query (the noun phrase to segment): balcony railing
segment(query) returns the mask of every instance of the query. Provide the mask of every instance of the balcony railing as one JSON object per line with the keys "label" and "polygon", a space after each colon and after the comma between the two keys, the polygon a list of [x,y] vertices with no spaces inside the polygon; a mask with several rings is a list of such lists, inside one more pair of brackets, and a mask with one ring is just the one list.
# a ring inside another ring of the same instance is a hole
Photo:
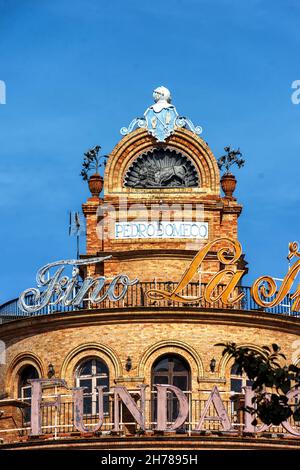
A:
{"label": "balcony railing", "polygon": [[[14,299],[5,303],[0,306],[0,320],[7,321],[22,318],[48,314],[58,312],[65,312],[83,309],[93,309],[97,308],[104,309],[132,308],[141,307],[158,309],[172,307],[186,307],[198,309],[200,308],[223,309],[225,308],[265,312],[272,314],[299,316],[299,313],[292,312],[290,296],[287,296],[279,305],[272,308],[263,308],[256,304],[250,293],[250,287],[240,286],[235,289],[234,296],[243,292],[244,296],[239,302],[229,306],[223,304],[221,300],[210,303],[205,301],[203,294],[206,284],[193,283],[189,283],[180,295],[191,297],[202,297],[198,302],[183,303],[171,300],[152,300],[147,295],[147,290],[154,289],[172,292],[177,285],[175,282],[140,282],[137,284],[129,287],[123,299],[118,301],[113,301],[108,298],[97,304],[93,304],[87,300],[82,302],[78,307],[68,306],[64,306],[60,304],[52,305],[47,305],[35,313],[26,313],[19,309],[18,304],[18,299]],[[214,292],[215,297],[223,291],[223,286],[219,285]],[[33,300],[33,296],[27,296],[27,304],[32,304]],[[123,286],[116,286],[116,294],[120,293]]]}

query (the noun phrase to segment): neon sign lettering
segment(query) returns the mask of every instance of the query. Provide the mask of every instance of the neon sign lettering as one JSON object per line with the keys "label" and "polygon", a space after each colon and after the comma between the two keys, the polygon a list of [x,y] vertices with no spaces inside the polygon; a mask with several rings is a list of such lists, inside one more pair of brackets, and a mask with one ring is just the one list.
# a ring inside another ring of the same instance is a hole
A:
{"label": "neon sign lettering", "polygon": [[[207,304],[212,304],[220,300],[224,306],[239,305],[245,294],[238,289],[240,281],[246,271],[237,268],[237,263],[242,253],[242,247],[238,240],[234,240],[227,238],[218,238],[201,248],[185,271],[177,285],[172,291],[153,289],[148,290],[146,294],[150,299],[158,301],[164,299],[184,303],[198,303],[203,297]],[[79,260],[71,260],[59,261],[48,264],[39,270],[36,277],[38,288],[31,288],[24,291],[20,296],[18,305],[21,310],[27,313],[34,313],[47,306],[58,305],[78,307],[85,300],[97,305],[107,299],[115,302],[124,298],[127,292],[128,287],[138,283],[138,279],[130,280],[126,274],[118,274],[110,281],[104,276],[94,278],[89,276],[84,279],[81,285],[78,284],[79,266],[96,264],[111,258],[110,256]],[[257,305],[266,308],[270,308],[278,305],[289,295],[292,302],[292,312],[300,312],[300,283],[294,293],[290,292],[300,271],[300,255],[298,242],[289,243],[289,250],[288,259],[299,258],[288,271],[279,289],[274,279],[269,276],[261,276],[253,284],[251,288],[251,295]],[[207,254],[217,247],[217,259],[225,267],[212,276],[205,288],[203,293],[198,296],[187,296],[182,294],[183,289],[190,283],[202,264]],[[62,274],[67,266],[73,266],[71,278]],[[50,274],[50,268],[56,268],[55,274]]]}
{"label": "neon sign lettering", "polygon": [[[92,258],[85,260],[66,260],[54,262],[46,265],[39,270],[36,277],[37,286],[45,288],[42,292],[39,288],[29,288],[22,293],[19,298],[18,305],[21,310],[27,313],[34,313],[47,306],[59,305],[78,307],[85,299],[94,304],[100,303],[107,298],[114,302],[121,300],[126,294],[129,286],[138,283],[138,279],[130,280],[128,276],[124,274],[120,274],[114,277],[110,282],[107,288],[107,279],[105,276],[95,277],[86,277],[83,281],[82,285],[78,285],[79,266],[97,264],[112,257],[110,255],[105,257]],[[67,266],[73,266],[71,277],[62,274]],[[122,291],[116,294],[116,285],[123,285]],[[50,268],[56,268],[55,274],[50,274]]]}

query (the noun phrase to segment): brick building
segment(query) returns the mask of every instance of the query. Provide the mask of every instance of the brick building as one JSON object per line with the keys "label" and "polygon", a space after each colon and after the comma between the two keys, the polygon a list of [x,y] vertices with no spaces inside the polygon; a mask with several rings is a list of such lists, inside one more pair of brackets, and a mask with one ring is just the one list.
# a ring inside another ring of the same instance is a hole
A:
{"label": "brick building", "polygon": [[[296,448],[300,440],[281,426],[251,433],[244,432],[245,416],[240,409],[248,379],[237,374],[231,357],[223,356],[216,343],[234,342],[240,345],[250,345],[258,350],[263,346],[276,342],[281,345],[289,362],[296,362],[293,346],[300,333],[299,319],[292,315],[287,304],[272,309],[259,307],[251,298],[249,288],[243,285],[243,276],[248,270],[243,253],[236,260],[233,249],[225,261],[219,254],[225,242],[238,243],[238,219],[243,207],[233,196],[234,178],[221,179],[226,196],[222,195],[220,173],[216,159],[205,141],[198,136],[199,129],[188,119],[180,117],[171,102],[168,90],[159,87],[154,94],[155,103],[146,110],[144,117],[133,121],[108,157],[103,179],[97,174],[91,177],[89,183],[92,194],[82,206],[86,222],[86,253],[81,255],[77,279],[69,299],[74,299],[86,279],[102,279],[104,284],[96,297],[90,298],[87,293],[77,302],[55,302],[56,291],[46,305],[30,310],[35,301],[29,294],[24,297],[29,309],[24,311],[15,299],[0,306],[0,338],[5,346],[5,359],[0,366],[0,441],[3,448],[63,448],[70,445],[85,448],[133,449],[168,448],[186,449],[217,448]],[[155,384],[170,384],[182,390],[187,398],[189,410],[185,423],[177,429],[171,429],[179,413],[177,397],[170,392],[167,398],[166,418],[170,429],[157,430],[157,405]],[[43,395],[47,401],[55,400],[56,393],[63,393],[60,408],[50,405],[41,409],[41,433],[33,435],[31,427],[31,406],[32,386],[28,379],[50,379],[43,387]],[[124,386],[139,406],[139,387],[146,383],[146,429],[142,431],[124,404],[114,401],[114,387]],[[212,390],[216,386],[231,423],[231,430],[225,429],[213,402],[200,429],[195,430]],[[87,387],[83,399],[83,421],[86,429],[79,431],[75,425],[71,387]],[[199,250],[210,247],[202,261],[192,269],[187,284],[177,289]],[[103,409],[105,422],[96,433],[99,408],[96,386],[105,386]],[[205,288],[215,274],[223,270],[224,274],[210,298],[205,297]],[[224,287],[235,274],[237,281],[227,302],[221,295]],[[121,424],[117,430],[112,417],[119,406]],[[64,379],[70,389],[64,389],[54,378]],[[104,295],[110,283],[112,295]],[[184,297],[181,302],[174,292]],[[58,286],[65,293],[63,283]],[[97,150],[91,153],[98,158]]]}

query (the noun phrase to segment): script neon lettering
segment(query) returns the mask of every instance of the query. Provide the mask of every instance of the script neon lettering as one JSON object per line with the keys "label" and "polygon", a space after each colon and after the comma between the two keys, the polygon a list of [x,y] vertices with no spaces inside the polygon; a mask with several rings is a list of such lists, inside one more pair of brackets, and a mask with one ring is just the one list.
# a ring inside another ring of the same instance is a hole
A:
{"label": "script neon lettering", "polygon": [[[269,276],[261,276],[254,282],[251,288],[251,295],[257,304],[263,307],[273,307],[279,305],[289,293],[296,278],[300,271],[300,259],[290,268],[290,269],[283,280],[279,289],[277,289],[277,285],[274,279]],[[299,311],[300,307],[300,285],[298,285],[297,290],[291,295],[290,299],[294,301],[291,310],[294,311]],[[289,260],[295,257],[300,257],[298,243],[294,242],[289,244],[289,251],[288,258]]]}
{"label": "script neon lettering", "polygon": [[[238,270],[235,272],[229,269],[227,269],[215,274],[208,284],[205,290],[204,297],[207,302],[216,301],[220,300],[226,305],[233,304],[239,301],[244,297],[244,293],[241,293],[233,298],[232,293],[237,286],[244,273],[244,270]],[[218,296],[214,297],[212,295],[214,290],[220,283],[225,276],[230,276],[231,278],[226,286]]]}
{"label": "script neon lettering", "polygon": [[[147,292],[148,297],[155,300],[164,299],[168,299],[185,303],[195,302],[201,300],[202,296],[183,296],[181,293],[185,287],[189,284],[197,272],[207,254],[211,250],[214,245],[222,244],[226,243],[229,247],[224,246],[218,250],[217,255],[219,262],[225,265],[228,265],[227,269],[221,271],[211,280],[210,284],[206,287],[205,298],[208,302],[212,302],[216,299],[211,300],[211,296],[213,291],[225,274],[230,273],[231,278],[220,296],[225,304],[226,303],[231,304],[239,301],[244,295],[243,292],[234,298],[229,299],[238,282],[245,272],[241,270],[234,271],[233,266],[241,256],[242,250],[240,243],[236,240],[232,240],[228,238],[219,238],[205,245],[196,255],[186,270],[178,284],[172,292],[152,289]],[[229,248],[231,248],[232,253],[230,258],[228,257],[229,253]]]}

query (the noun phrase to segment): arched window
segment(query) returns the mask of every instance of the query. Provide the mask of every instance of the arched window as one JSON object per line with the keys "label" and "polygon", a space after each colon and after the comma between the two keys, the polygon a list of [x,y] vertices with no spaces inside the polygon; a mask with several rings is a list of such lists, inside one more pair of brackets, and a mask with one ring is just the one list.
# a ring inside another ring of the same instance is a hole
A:
{"label": "arched window", "polygon": [[[104,392],[109,392],[109,371],[107,365],[101,360],[97,358],[90,358],[82,362],[77,369],[76,376],[76,387],[87,387],[84,392],[83,409],[84,414],[94,415],[98,413],[98,399],[96,387],[99,386],[105,386]],[[108,395],[104,395],[104,412],[108,414],[109,408],[109,400]]]}
{"label": "arched window", "polygon": [[231,389],[231,394],[233,395],[237,393],[243,393],[243,387],[246,386],[251,386],[253,382],[247,378],[246,374],[244,374],[238,373],[238,365],[234,365],[231,367],[230,378],[231,386],[230,391]]}
{"label": "arched window", "polygon": [[[31,384],[27,380],[40,378],[39,375],[35,367],[31,365],[28,365],[23,367],[19,373],[19,398],[30,405],[31,405]],[[30,418],[31,410],[29,406],[24,409],[24,422],[30,422]]]}
{"label": "arched window", "polygon": [[[171,355],[166,355],[159,358],[154,362],[152,369],[152,390],[155,391],[154,384],[168,384],[173,385],[187,393],[190,389],[190,368],[187,362],[179,356],[169,354]],[[176,419],[178,415],[178,401],[173,393],[169,393],[168,404],[168,411],[167,413],[168,421],[172,421]],[[153,409],[154,413],[154,420],[156,420],[157,407],[156,402],[156,395],[154,395]]]}

